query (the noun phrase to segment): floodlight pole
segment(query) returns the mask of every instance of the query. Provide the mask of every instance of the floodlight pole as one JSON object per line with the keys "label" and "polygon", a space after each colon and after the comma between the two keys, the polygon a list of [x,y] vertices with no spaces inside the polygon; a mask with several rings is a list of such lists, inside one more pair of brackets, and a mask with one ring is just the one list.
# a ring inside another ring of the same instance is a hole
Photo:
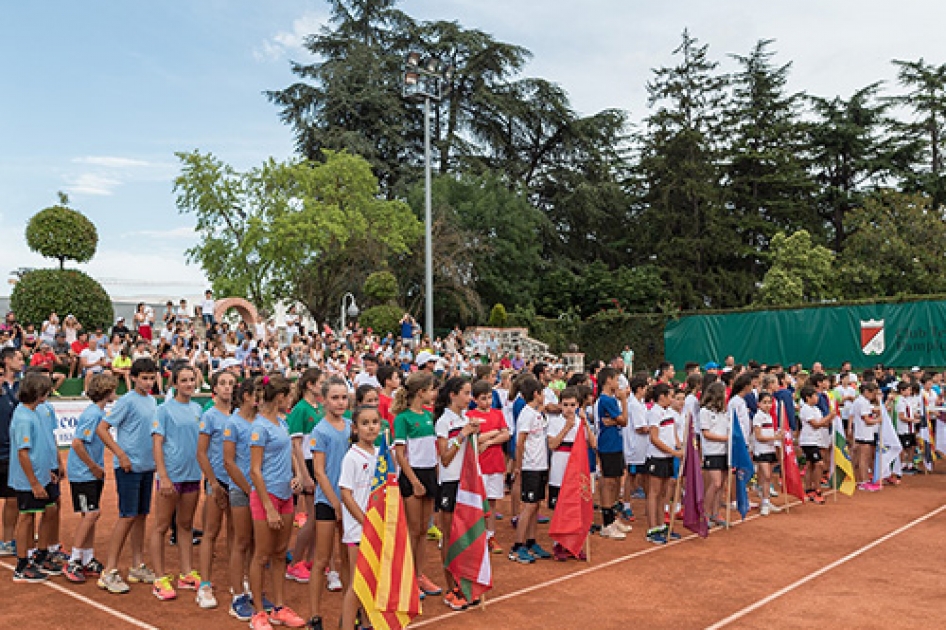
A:
{"label": "floodlight pole", "polygon": [[424,330],[430,339],[434,340],[433,327],[433,317],[434,313],[433,300],[434,296],[433,279],[432,215],[432,191],[431,168],[430,129],[430,96],[424,95],[424,142],[425,164],[425,323]]}

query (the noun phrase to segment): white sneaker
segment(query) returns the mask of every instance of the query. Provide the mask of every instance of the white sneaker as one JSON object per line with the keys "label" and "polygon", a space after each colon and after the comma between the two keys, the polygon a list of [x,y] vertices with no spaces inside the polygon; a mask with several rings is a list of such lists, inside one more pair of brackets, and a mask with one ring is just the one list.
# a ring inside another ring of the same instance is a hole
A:
{"label": "white sneaker", "polygon": [[761,507],[760,512],[762,516],[768,516],[770,512],[770,502],[766,501],[762,503]]}
{"label": "white sneaker", "polygon": [[616,523],[612,523],[612,524],[601,529],[600,534],[602,537],[609,538],[617,540],[622,540],[626,539],[626,534],[616,527],[615,526]]}
{"label": "white sneaker", "polygon": [[329,571],[327,574],[327,578],[326,587],[329,591],[334,592],[338,592],[342,590],[342,582],[341,584],[339,573],[335,571]]}
{"label": "white sneaker", "polygon": [[774,484],[770,485],[770,496],[773,497],[778,497],[779,493],[775,488]]}
{"label": "white sneaker", "polygon": [[768,501],[768,506],[771,513],[778,513],[782,511],[782,508]]}
{"label": "white sneaker", "polygon": [[217,608],[218,603],[214,596],[212,586],[204,585],[199,588],[197,593],[196,600],[200,608],[206,609]]}
{"label": "white sneaker", "polygon": [[632,526],[624,523],[619,520],[615,520],[612,525],[619,531],[625,534],[632,531]]}

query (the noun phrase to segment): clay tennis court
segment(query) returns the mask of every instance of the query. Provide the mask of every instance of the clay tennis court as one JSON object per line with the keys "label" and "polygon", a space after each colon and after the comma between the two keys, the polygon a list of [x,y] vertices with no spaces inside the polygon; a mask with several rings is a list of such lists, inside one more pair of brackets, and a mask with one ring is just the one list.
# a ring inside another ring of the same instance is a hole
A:
{"label": "clay tennis court", "polygon": [[[487,596],[486,609],[454,613],[433,597],[411,627],[444,628],[574,628],[586,625],[598,628],[809,628],[816,624],[827,627],[882,628],[933,627],[946,615],[946,599],[941,592],[946,579],[946,474],[907,477],[901,487],[828,499],[827,505],[792,506],[791,513],[759,517],[757,511],[729,531],[715,530],[706,541],[686,534],[683,540],[659,548],[644,541],[641,525],[624,542],[592,538],[592,563],[543,561],[521,566],[494,555],[494,589]],[[134,585],[128,595],[109,595],[90,582],[78,586],[56,577],[45,585],[14,584],[11,579],[12,559],[0,561],[0,627],[85,628],[233,628],[246,626],[227,615],[223,560],[219,557],[215,566],[221,608],[208,611],[198,609],[191,591],[180,591],[177,601],[158,602],[143,585]],[[115,513],[114,485],[109,485],[96,543],[97,555],[102,558]],[[288,604],[305,617],[308,613],[307,585],[287,584]],[[326,594],[326,628],[336,628],[341,594]],[[514,534],[508,520],[508,504],[501,504],[507,516],[498,526],[499,540],[507,550]],[[430,543],[428,575],[443,584],[434,543]],[[63,521],[63,540],[68,546],[77,518],[67,508]],[[167,552],[170,570],[177,569],[176,548]],[[547,526],[540,526],[540,543],[547,543]],[[643,512],[642,502],[634,502],[635,512]]]}

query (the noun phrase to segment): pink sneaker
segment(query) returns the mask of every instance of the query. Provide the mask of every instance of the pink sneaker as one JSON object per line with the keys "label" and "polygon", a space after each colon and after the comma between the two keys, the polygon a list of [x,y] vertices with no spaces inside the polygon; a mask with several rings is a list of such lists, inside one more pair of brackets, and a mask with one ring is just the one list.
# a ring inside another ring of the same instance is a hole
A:
{"label": "pink sneaker", "polygon": [[287,606],[275,607],[268,615],[270,624],[273,625],[283,625],[292,628],[300,628],[306,625],[306,621]]}
{"label": "pink sneaker", "polygon": [[287,566],[285,577],[287,580],[291,580],[305,584],[310,582],[310,570],[306,568],[306,562],[301,561]]}

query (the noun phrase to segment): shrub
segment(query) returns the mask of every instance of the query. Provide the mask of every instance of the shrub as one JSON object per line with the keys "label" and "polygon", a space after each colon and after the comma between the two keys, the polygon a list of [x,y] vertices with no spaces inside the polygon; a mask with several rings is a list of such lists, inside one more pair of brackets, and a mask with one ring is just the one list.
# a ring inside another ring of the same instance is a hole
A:
{"label": "shrub", "polygon": [[26,240],[29,248],[43,256],[59,260],[61,270],[66,259],[78,262],[88,262],[94,255],[97,247],[98,237],[95,225],[82,214],[63,205],[56,205],[42,210],[31,218],[26,227]]}
{"label": "shrub", "polygon": [[27,273],[16,283],[11,295],[11,306],[20,321],[24,323],[33,323],[39,326],[51,312],[57,312],[63,318],[69,314],[73,314],[86,330],[98,327],[106,329],[112,324],[114,313],[110,297],[101,285],[83,272],[71,269],[38,269]]}
{"label": "shrub", "polygon": [[370,303],[379,304],[386,304],[394,301],[398,294],[398,285],[396,277],[390,271],[380,271],[372,273],[368,276],[364,284],[364,293]]}
{"label": "shrub", "polygon": [[488,322],[489,327],[497,327],[501,328],[506,327],[508,319],[507,312],[503,304],[497,303],[492,308]]}
{"label": "shrub", "polygon": [[359,316],[359,324],[365,328],[371,328],[373,332],[383,337],[388,333],[397,333],[399,329],[399,323],[404,310],[395,305],[388,304],[370,307]]}

